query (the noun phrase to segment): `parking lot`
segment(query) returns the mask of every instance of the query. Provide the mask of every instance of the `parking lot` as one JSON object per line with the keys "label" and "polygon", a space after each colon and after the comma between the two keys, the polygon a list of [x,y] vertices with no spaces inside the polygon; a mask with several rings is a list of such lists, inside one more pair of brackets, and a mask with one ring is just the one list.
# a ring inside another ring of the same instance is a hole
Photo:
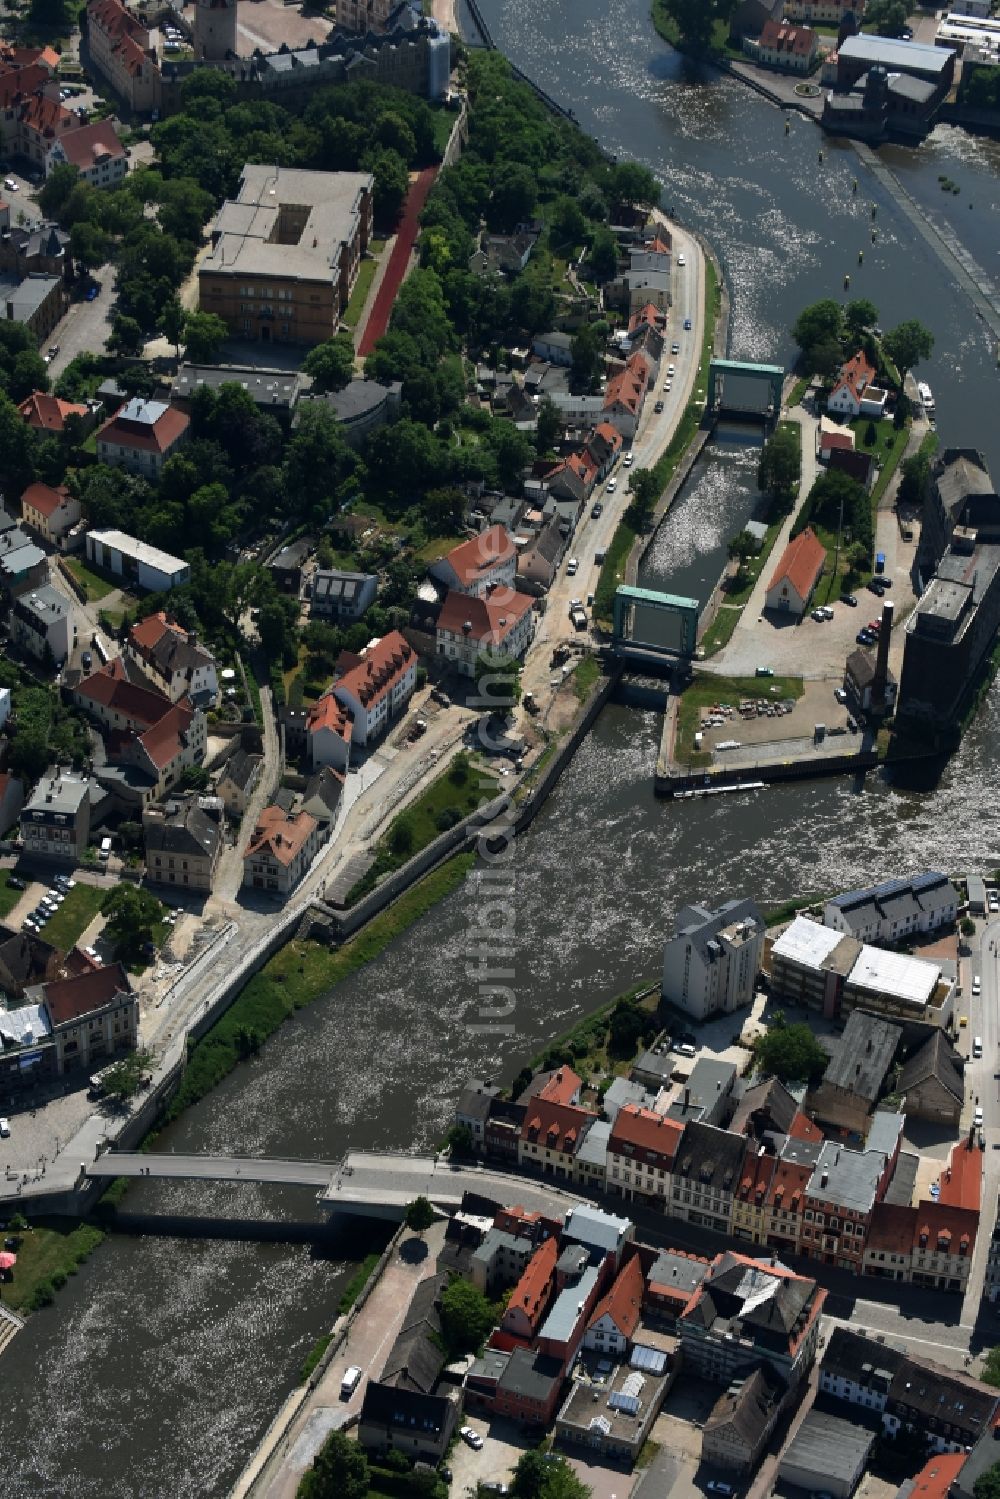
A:
{"label": "parking lot", "polygon": [[[538,1444],[531,1436],[515,1424],[499,1418],[488,1419],[466,1413],[462,1422],[483,1437],[483,1447],[477,1451],[460,1437],[447,1458],[447,1464],[453,1472],[452,1492],[457,1495],[475,1492],[477,1484],[488,1482],[510,1483],[516,1465],[523,1453],[532,1449]],[[556,1448],[559,1455],[564,1456],[591,1491],[594,1499],[627,1499],[636,1485],[637,1475],[602,1461],[599,1457]]]}

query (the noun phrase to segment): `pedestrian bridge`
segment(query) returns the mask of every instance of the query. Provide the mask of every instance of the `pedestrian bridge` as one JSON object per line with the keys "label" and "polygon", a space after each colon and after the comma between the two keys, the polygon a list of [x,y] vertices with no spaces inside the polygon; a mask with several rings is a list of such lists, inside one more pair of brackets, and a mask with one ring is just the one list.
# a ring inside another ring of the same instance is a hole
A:
{"label": "pedestrian bridge", "polygon": [[331,1214],[344,1213],[400,1221],[414,1198],[424,1195],[440,1212],[455,1213],[468,1192],[501,1206],[523,1205],[527,1210],[561,1216],[578,1198],[572,1189],[490,1170],[472,1163],[453,1164],[448,1157],[350,1151],[341,1163],[245,1156],[108,1151],[82,1168],[87,1179],[139,1178],[312,1187],[317,1190],[317,1202]]}

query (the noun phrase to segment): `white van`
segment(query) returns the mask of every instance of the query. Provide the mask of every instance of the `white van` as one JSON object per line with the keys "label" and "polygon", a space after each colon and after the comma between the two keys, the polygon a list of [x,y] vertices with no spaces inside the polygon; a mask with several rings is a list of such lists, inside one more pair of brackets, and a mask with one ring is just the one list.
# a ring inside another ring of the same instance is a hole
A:
{"label": "white van", "polygon": [[972,1054],[973,1058],[981,1058],[983,1053],[983,1042],[981,1036],[975,1036],[973,1043]]}
{"label": "white van", "polygon": [[363,1370],[357,1366],[349,1366],[343,1378],[341,1388],[341,1399],[348,1399],[355,1391],[363,1376]]}
{"label": "white van", "polygon": [[101,840],[99,851],[99,858],[103,861],[107,861],[110,856],[112,845],[111,837],[107,836]]}

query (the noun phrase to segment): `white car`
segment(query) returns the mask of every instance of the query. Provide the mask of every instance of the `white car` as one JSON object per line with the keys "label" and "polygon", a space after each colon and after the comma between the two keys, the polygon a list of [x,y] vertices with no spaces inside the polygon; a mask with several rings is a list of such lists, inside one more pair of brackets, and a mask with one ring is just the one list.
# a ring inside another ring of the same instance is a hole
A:
{"label": "white car", "polygon": [[484,1445],[483,1437],[470,1426],[463,1426],[460,1430],[460,1435],[467,1444],[475,1450],[481,1450]]}
{"label": "white car", "polygon": [[0,1117],[0,1138],[9,1138],[11,1134],[11,1131],[9,1119],[5,1117]]}
{"label": "white car", "polygon": [[19,184],[11,177],[4,178],[4,187],[11,192],[15,192],[19,190]]}
{"label": "white car", "polygon": [[974,1127],[978,1128],[983,1125],[984,1119],[983,1110],[981,1106],[976,1106],[974,1113]]}
{"label": "white car", "polygon": [[630,450],[623,458],[623,466],[626,468],[630,468],[633,463],[633,454]]}
{"label": "white car", "polygon": [[578,559],[571,557],[567,565],[567,572],[568,576],[575,576],[578,570],[579,564]]}
{"label": "white car", "polygon": [[973,978],[971,991],[973,996],[979,996],[981,993],[981,977],[977,975]]}
{"label": "white car", "polygon": [[667,376],[672,379],[676,372],[674,363],[669,363],[667,370]]}
{"label": "white car", "polygon": [[686,265],[686,260],[684,254],[679,254],[677,257],[676,263],[678,267],[682,267]]}
{"label": "white car", "polygon": [[617,478],[613,476],[608,480],[606,488],[608,493],[615,493],[617,486]]}
{"label": "white car", "polygon": [[847,700],[847,694],[844,688],[836,688],[834,694],[836,701],[841,704],[846,704]]}

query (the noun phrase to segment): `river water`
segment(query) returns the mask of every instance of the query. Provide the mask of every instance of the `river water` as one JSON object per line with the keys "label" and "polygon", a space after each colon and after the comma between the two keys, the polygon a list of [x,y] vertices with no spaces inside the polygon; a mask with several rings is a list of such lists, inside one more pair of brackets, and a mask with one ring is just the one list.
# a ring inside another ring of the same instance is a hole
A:
{"label": "river water", "polygon": [[[162,1147],[339,1157],[347,1146],[430,1146],[442,1136],[460,1080],[478,1070],[509,1073],[546,1040],[615,992],[657,974],[661,944],[679,904],[748,892],[765,902],[923,867],[992,867],[1000,862],[993,805],[1000,694],[995,691],[937,784],[909,791],[876,777],[776,787],[744,797],[667,805],[652,796],[660,717],[613,706],[606,709],[532,830],[515,844],[511,860],[512,1032],[487,1034],[468,965],[474,957],[480,897],[469,881],[374,963],[286,1025],[266,1049],[167,1132]],[[645,0],[481,0],[496,39],[614,152],[632,151],[660,171],[677,212],[707,232],[721,253],[734,298],[733,353],[782,360],[790,351],[785,327],[804,302],[839,289],[843,274],[880,305],[885,324],[916,313],[932,327],[938,343],[929,370],[945,441],[982,446],[1000,473],[996,377],[982,325],[889,199],[863,179],[864,202],[852,201],[853,152],[826,144],[802,121],[786,140],[779,113],[735,83],[691,74],[645,24]],[[152,1238],[108,1240],[49,1310],[35,1317],[2,1358],[0,1494],[5,1499],[194,1499],[225,1494],[289,1388],[311,1340],[331,1323],[345,1262],[313,1258],[306,1248]],[[754,446],[729,434],[709,449],[647,558],[643,577],[704,600],[719,572],[726,539],[753,508]],[[940,131],[925,151],[891,154],[914,196],[964,229],[956,197],[939,207],[937,175],[946,171],[974,201],[969,249],[984,266],[999,245],[995,151]],[[309,1210],[308,1194],[142,1183],[130,1206],[237,1215]],[[855,277],[873,195],[878,204],[879,245]]]}

